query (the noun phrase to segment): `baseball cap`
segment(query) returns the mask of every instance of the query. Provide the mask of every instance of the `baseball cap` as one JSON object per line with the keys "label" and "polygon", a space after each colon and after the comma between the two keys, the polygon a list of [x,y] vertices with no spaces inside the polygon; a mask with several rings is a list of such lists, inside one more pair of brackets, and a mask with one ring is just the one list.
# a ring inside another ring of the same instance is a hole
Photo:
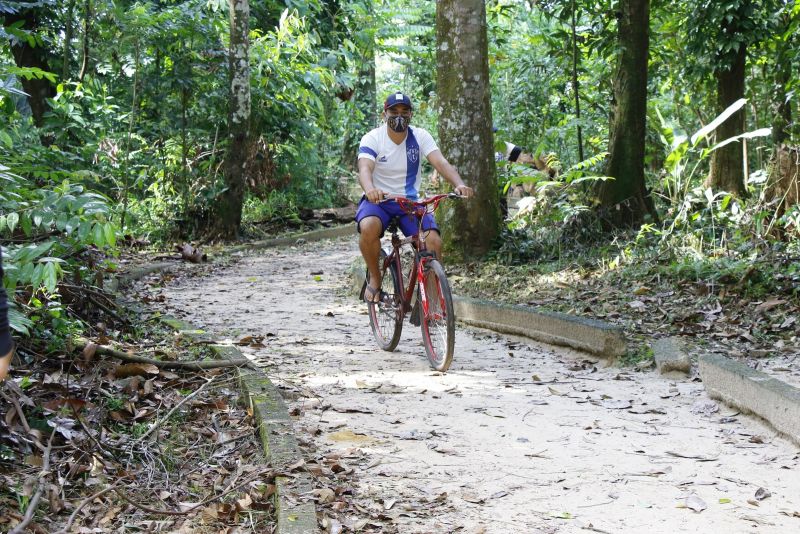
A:
{"label": "baseball cap", "polygon": [[413,110],[413,106],[410,97],[401,92],[397,92],[389,95],[386,99],[384,103],[384,111],[396,105],[400,104],[404,104]]}

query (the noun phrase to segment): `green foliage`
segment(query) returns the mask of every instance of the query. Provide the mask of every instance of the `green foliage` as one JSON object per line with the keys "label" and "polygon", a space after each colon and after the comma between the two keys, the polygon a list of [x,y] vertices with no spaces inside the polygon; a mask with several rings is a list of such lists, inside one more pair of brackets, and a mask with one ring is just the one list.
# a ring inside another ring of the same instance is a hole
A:
{"label": "green foliage", "polygon": [[39,331],[53,327],[62,330],[70,330],[72,325],[60,301],[59,285],[68,273],[75,279],[92,278],[93,272],[75,257],[87,247],[112,251],[116,248],[117,227],[110,219],[111,209],[107,198],[66,180],[52,185],[42,181],[40,187],[33,181],[14,173],[7,167],[0,165],[0,236],[4,244],[4,285],[9,295],[19,297],[11,300],[10,322],[13,329],[23,334],[30,334],[35,323]]}
{"label": "green foliage", "polygon": [[263,200],[252,196],[247,198],[243,210],[243,223],[250,224],[273,220],[274,219],[285,219],[299,221],[299,213],[295,195],[281,191],[273,191]]}
{"label": "green foliage", "polygon": [[713,72],[730,69],[737,53],[741,49],[759,41],[773,32],[777,21],[776,14],[782,3],[778,0],[725,0],[710,2],[698,0],[689,0],[682,21],[687,38],[684,44],[689,51],[695,55],[696,61],[687,66],[691,72]]}
{"label": "green foliage", "polygon": [[[572,61],[571,3],[548,2],[531,10],[517,3],[495,10],[496,16],[490,16],[490,71],[493,89],[492,99],[494,124],[503,130],[503,141],[510,141],[532,153],[555,152],[566,163],[578,161],[577,127],[582,129],[584,146],[591,154],[604,150],[607,145],[608,104],[604,95],[610,92],[614,19],[597,6],[576,2],[578,71],[582,113],[580,120],[576,115],[574,86],[572,78]],[[598,57],[594,60],[585,60],[593,55]]]}
{"label": "green foliage", "polygon": [[[535,259],[561,257],[565,243],[569,240],[584,241],[600,232],[588,205],[583,204],[585,186],[609,178],[593,172],[604,162],[607,153],[600,153],[570,167],[559,176],[552,178],[530,166],[517,164],[502,164],[511,167],[514,173],[506,178],[503,189],[504,193],[511,187],[525,184],[532,190],[531,196],[522,197],[517,204],[517,212],[508,219],[507,229],[501,237],[501,243],[496,254],[497,258],[506,263],[521,263]],[[547,162],[550,167],[556,169],[560,168],[560,163],[554,156],[550,156]]]}

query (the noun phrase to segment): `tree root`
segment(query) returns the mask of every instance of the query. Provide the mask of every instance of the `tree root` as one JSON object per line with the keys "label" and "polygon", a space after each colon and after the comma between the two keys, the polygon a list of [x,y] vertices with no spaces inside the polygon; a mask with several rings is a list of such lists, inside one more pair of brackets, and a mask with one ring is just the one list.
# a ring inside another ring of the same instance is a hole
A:
{"label": "tree root", "polygon": [[[171,369],[194,370],[202,370],[219,368],[240,367],[253,367],[252,362],[246,358],[230,360],[194,361],[164,361],[137,355],[131,354],[103,345],[96,345],[96,354],[117,358],[127,362],[151,364],[160,368]],[[84,349],[92,343],[94,343],[84,338],[80,338],[76,341],[75,346],[80,349]]]}

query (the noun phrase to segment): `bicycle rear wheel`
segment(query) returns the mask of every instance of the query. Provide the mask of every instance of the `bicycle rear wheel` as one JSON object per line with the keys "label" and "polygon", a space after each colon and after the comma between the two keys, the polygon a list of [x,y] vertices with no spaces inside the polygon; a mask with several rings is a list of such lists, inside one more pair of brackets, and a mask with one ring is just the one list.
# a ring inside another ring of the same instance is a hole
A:
{"label": "bicycle rear wheel", "polygon": [[452,362],[454,350],[455,324],[452,297],[449,284],[443,266],[436,260],[432,260],[427,263],[423,274],[424,279],[419,282],[424,285],[427,307],[423,304],[421,311],[422,315],[421,327],[423,339],[428,359],[431,365],[435,370],[444,372],[448,369]]}
{"label": "bicycle rear wheel", "polygon": [[384,295],[380,302],[374,303],[368,303],[368,308],[371,328],[374,336],[380,348],[386,351],[394,351],[399,341],[402,330],[403,316],[400,280],[396,264],[392,263],[384,267],[385,254],[383,250],[379,261],[382,269],[382,276],[381,289]]}

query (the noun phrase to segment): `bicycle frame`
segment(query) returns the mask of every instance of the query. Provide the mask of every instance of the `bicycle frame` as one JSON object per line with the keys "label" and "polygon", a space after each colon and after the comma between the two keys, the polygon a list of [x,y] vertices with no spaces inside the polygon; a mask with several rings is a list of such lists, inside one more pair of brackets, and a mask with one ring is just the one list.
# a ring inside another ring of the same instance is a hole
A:
{"label": "bicycle frame", "polygon": [[[400,239],[396,230],[391,235],[392,251],[384,260],[383,268],[387,268],[392,262],[396,265],[400,286],[400,293],[403,315],[411,310],[411,300],[418,280],[422,279],[427,262],[435,258],[435,254],[427,249],[425,241],[425,233],[422,228],[423,217],[427,213],[435,211],[441,201],[446,198],[459,195],[443,194],[431,197],[421,202],[415,201],[402,197],[392,197],[401,207],[405,211],[416,218],[418,231],[416,235]],[[408,244],[415,245],[414,261],[408,272],[408,284],[406,287],[400,254],[402,247]],[[422,306],[422,311],[426,316],[429,312],[429,304],[423,283],[419,285],[419,300]]]}
{"label": "bicycle frame", "polygon": [[[427,213],[435,211],[440,201],[445,198],[463,198],[459,195],[448,194],[436,196],[416,202],[403,197],[393,197],[403,212],[399,217],[414,217],[416,221],[416,234],[410,237],[401,238],[398,234],[397,218],[393,219],[388,229],[391,234],[392,250],[381,251],[383,257],[380,265],[382,290],[380,301],[368,301],[368,312],[372,331],[381,349],[391,352],[396,348],[401,336],[404,318],[410,310],[412,324],[421,328],[424,348],[428,359],[434,369],[443,372],[449,368],[454,354],[455,318],[450,287],[444,268],[434,252],[428,249],[426,242],[426,234],[423,230],[423,219]],[[408,244],[414,247],[413,261],[405,274],[404,267],[403,252]],[[369,279],[368,275],[361,292],[366,290]]]}

